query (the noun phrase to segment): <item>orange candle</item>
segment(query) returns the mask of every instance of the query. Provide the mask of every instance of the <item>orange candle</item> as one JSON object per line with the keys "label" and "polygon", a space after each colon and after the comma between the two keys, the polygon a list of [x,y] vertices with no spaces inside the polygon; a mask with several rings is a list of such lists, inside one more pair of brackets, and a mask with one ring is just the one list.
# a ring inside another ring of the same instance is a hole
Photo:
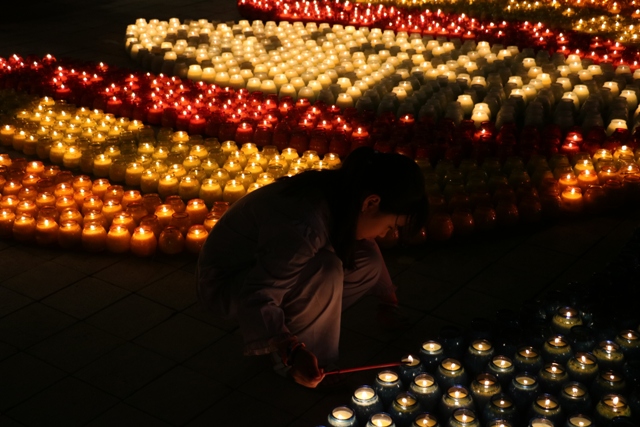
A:
{"label": "orange candle", "polygon": [[66,221],[61,221],[58,232],[58,244],[63,248],[72,248],[77,246],[80,244],[82,236],[82,230],[81,225],[77,222],[73,220],[64,220]]}
{"label": "orange candle", "polygon": [[565,212],[574,213],[578,213],[582,211],[584,206],[583,198],[581,189],[578,187],[566,187],[561,196],[562,200],[562,208]]}
{"label": "orange candle", "polygon": [[15,209],[15,213],[18,215],[23,214],[28,214],[35,218],[37,214],[38,210],[37,204],[30,200],[23,200],[18,203]]}
{"label": "orange candle", "polygon": [[82,212],[84,216],[90,211],[96,211],[100,212],[103,208],[104,204],[101,197],[94,194],[85,198],[82,205]]}
{"label": "orange candle", "polygon": [[167,204],[162,204],[157,207],[154,213],[158,219],[159,224],[161,229],[167,227],[171,221],[172,217],[175,212],[172,206]]}
{"label": "orange candle", "polygon": [[206,217],[209,212],[205,202],[201,199],[194,198],[188,201],[186,208],[186,213],[188,213],[192,224],[203,224]]}
{"label": "orange candle", "polygon": [[123,210],[121,203],[116,200],[107,200],[104,204],[102,208],[102,212],[105,218],[107,226],[111,226],[112,223],[115,216],[121,213]]}
{"label": "orange candle", "polygon": [[104,227],[100,224],[96,222],[92,222],[85,225],[82,231],[81,242],[84,249],[91,252],[98,252],[103,251],[106,247],[107,232]]}
{"label": "orange candle", "polygon": [[124,191],[121,202],[123,209],[126,209],[129,204],[131,203],[138,202],[142,202],[142,196],[140,192],[141,191],[135,190]]}
{"label": "orange candle", "polygon": [[54,197],[59,198],[65,196],[69,197],[74,195],[74,191],[73,186],[68,183],[63,182],[56,185],[54,192]]}
{"label": "orange candle", "polygon": [[14,239],[20,242],[30,242],[35,239],[36,227],[36,221],[31,215],[27,214],[20,214],[16,216],[12,229],[12,232]]}
{"label": "orange candle", "polygon": [[586,170],[581,171],[577,178],[578,182],[578,186],[584,190],[591,185],[595,185],[599,184],[598,176],[594,171],[586,169]]}
{"label": "orange candle", "polygon": [[10,238],[12,235],[12,231],[14,222],[16,216],[12,209],[8,208],[4,208],[0,210],[0,238]]}
{"label": "orange candle", "polygon": [[112,226],[120,225],[126,227],[130,233],[133,233],[136,227],[136,223],[131,215],[125,212],[121,212],[113,217]]}
{"label": "orange candle", "polygon": [[105,179],[97,179],[99,180],[95,180],[92,186],[91,191],[92,193],[102,199],[106,193],[107,190],[110,185],[109,180]]}
{"label": "orange candle", "polygon": [[118,225],[114,224],[110,229],[107,235],[106,246],[109,251],[113,253],[121,253],[128,252],[130,247],[131,235],[130,231],[126,226],[122,225]]}
{"label": "orange candle", "polygon": [[64,196],[57,199],[55,205],[56,208],[60,213],[69,208],[75,208],[77,205],[73,197],[69,196]]}
{"label": "orange candle", "polygon": [[150,256],[155,253],[157,246],[157,240],[151,228],[147,226],[138,226],[135,230],[131,238],[130,247],[131,252],[138,256]]}
{"label": "orange candle", "polygon": [[58,241],[58,231],[59,227],[57,222],[51,218],[45,217],[43,218],[39,218],[36,225],[36,232],[35,236],[36,242],[40,245],[51,245]]}

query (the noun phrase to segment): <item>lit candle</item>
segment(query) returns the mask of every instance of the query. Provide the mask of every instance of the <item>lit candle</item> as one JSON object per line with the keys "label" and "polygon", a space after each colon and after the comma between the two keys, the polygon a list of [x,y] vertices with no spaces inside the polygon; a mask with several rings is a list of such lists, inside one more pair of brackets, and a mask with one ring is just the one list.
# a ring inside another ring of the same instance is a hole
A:
{"label": "lit candle", "polygon": [[126,226],[122,225],[114,225],[110,227],[110,228],[108,233],[106,237],[106,247],[109,252],[116,253],[124,253],[129,251],[130,246],[131,234],[129,230]]}
{"label": "lit candle", "polygon": [[65,220],[60,222],[58,233],[58,243],[61,247],[66,249],[73,248],[77,246],[81,243],[82,235],[82,227],[77,221],[73,220]]}
{"label": "lit candle", "polygon": [[82,235],[81,239],[82,247],[86,250],[90,252],[96,252],[103,251],[106,247],[107,233],[103,225],[96,222],[92,222],[85,225],[82,231]]}
{"label": "lit candle", "polygon": [[401,391],[403,387],[396,372],[388,370],[380,371],[376,378],[374,388],[377,394],[382,402],[384,407],[388,406],[399,392]]}
{"label": "lit candle", "polygon": [[195,254],[199,253],[207,238],[209,233],[208,232],[203,225],[194,225],[189,228],[186,236],[185,245],[186,249],[190,252]]}
{"label": "lit candle", "polygon": [[152,229],[147,226],[138,226],[131,237],[130,245],[130,249],[132,253],[138,256],[144,257],[153,255],[156,251],[157,245],[157,240]]}

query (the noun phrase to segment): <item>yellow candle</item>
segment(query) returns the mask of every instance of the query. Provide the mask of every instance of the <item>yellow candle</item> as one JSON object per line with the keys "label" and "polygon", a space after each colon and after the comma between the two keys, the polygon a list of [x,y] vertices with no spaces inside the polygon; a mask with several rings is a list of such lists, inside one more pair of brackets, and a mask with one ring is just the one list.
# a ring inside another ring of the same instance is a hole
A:
{"label": "yellow candle", "polygon": [[189,176],[184,176],[180,181],[179,187],[178,194],[183,200],[188,200],[199,197],[200,188],[201,186],[199,180],[193,177]]}
{"label": "yellow candle", "polygon": [[157,191],[161,198],[164,199],[171,195],[177,195],[179,192],[179,183],[178,179],[173,173],[164,175],[159,181],[158,184],[158,189]]}
{"label": "yellow candle", "polygon": [[140,181],[140,188],[143,193],[154,193],[158,191],[159,183],[159,173],[152,169],[147,169],[142,173]]}
{"label": "yellow candle", "polygon": [[199,194],[199,198],[202,199],[207,206],[211,207],[215,201],[222,201],[222,187],[216,179],[210,178],[209,179],[205,179],[200,187]]}
{"label": "yellow candle", "polygon": [[108,179],[98,179],[93,182],[91,189],[92,194],[102,199],[106,193],[108,188],[110,187],[110,183]]}
{"label": "yellow candle", "polygon": [[78,147],[74,146],[69,146],[66,150],[63,156],[62,161],[64,167],[71,170],[79,168],[82,156],[82,152]]}
{"label": "yellow candle", "polygon": [[109,155],[105,154],[100,154],[95,157],[93,164],[93,174],[98,177],[105,177],[109,176],[109,172],[112,164],[112,159]]}
{"label": "yellow candle", "polygon": [[230,203],[234,203],[246,194],[246,190],[244,186],[240,181],[233,179],[228,181],[225,186],[223,192],[223,200]]}
{"label": "yellow candle", "polygon": [[171,205],[167,204],[162,204],[157,207],[154,213],[158,219],[159,224],[161,229],[167,227],[171,221],[173,215],[175,211]]}

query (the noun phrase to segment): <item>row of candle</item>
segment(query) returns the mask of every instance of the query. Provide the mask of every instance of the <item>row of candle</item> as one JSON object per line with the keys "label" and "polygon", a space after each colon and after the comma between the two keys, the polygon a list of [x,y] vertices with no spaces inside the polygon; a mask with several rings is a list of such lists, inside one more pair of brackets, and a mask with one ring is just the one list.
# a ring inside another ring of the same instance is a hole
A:
{"label": "row of candle", "polygon": [[[2,170],[0,177],[0,238],[13,238],[21,242],[36,242],[41,245],[59,245],[65,248],[80,246],[89,251],[107,250],[117,253],[130,251],[138,255],[152,255],[157,249],[164,253],[173,254],[187,250],[193,253],[198,253],[210,231],[229,204],[221,201],[214,202],[210,210],[203,199],[193,198],[186,203],[178,196],[168,196],[164,200],[156,193],[141,194],[139,190],[126,190],[121,186],[112,184],[106,179],[92,179],[86,175],[74,175],[67,171],[60,171],[57,166],[46,166],[40,161],[13,160],[3,153],[0,158]],[[5,181],[5,174],[13,178]]]}
{"label": "row of candle", "polygon": [[465,13],[476,17],[490,10],[496,19],[542,21],[557,28],[572,29],[579,32],[606,34],[613,39],[620,39],[632,44],[638,44],[637,36],[633,26],[633,19],[640,17],[640,8],[627,2],[603,1],[591,1],[587,7],[583,2],[560,2],[552,0],[515,2],[506,0],[474,2],[463,9],[454,2],[450,2],[438,0],[419,0],[408,2],[404,0],[390,1],[386,0],[380,1],[373,0],[371,4],[379,4],[394,5],[401,8],[412,7],[428,8],[437,7],[448,13]]}
{"label": "row of candle", "polygon": [[486,338],[473,339],[461,354],[463,340],[451,337],[438,341],[430,340],[423,344],[418,356],[406,356],[397,370],[385,370],[378,373],[373,386],[362,386],[355,391],[350,404],[335,408],[328,417],[329,426],[351,426],[355,425],[380,426],[510,426],[609,426],[614,417],[638,418],[640,414],[640,392],[636,365],[640,360],[640,326],[610,335],[604,330],[596,331],[603,341],[594,345],[594,336],[586,339],[583,330],[589,330],[591,313],[568,307],[559,307],[546,323],[555,333],[546,338],[540,350],[533,346],[511,347],[516,344],[511,342],[497,348]]}
{"label": "row of candle", "polygon": [[[491,5],[492,12],[473,13],[474,4],[464,8],[454,2],[441,4],[432,9],[423,9],[407,4],[399,6],[390,1],[384,4],[336,2],[318,4],[310,2],[238,0],[238,6],[243,16],[253,19],[270,19],[312,22],[324,21],[346,25],[360,25],[440,35],[473,37],[478,33],[496,40],[512,39],[531,46],[546,47],[548,43],[555,46],[570,43],[583,50],[587,48],[594,35],[607,37],[632,45],[637,43],[637,29],[627,17],[618,15],[610,16],[601,15],[588,19],[576,19],[570,29],[563,28],[561,23],[555,22],[553,13],[542,16],[531,16],[532,7],[526,7],[527,16],[522,15],[516,7],[517,2],[510,2],[505,14],[510,15],[507,22],[503,21],[498,24],[485,18],[490,15],[492,19],[500,19],[501,8],[494,3],[479,2],[480,8]],[[518,31],[527,30],[526,24],[531,21],[549,23],[543,34],[527,41]],[[525,22],[514,20],[510,18],[523,18]],[[575,15],[573,8],[568,14]],[[483,17],[478,20],[473,15]],[[470,11],[472,16],[466,16]]]}
{"label": "row of candle", "polygon": [[[308,36],[325,25],[303,27],[300,22],[286,27],[267,24],[267,33],[277,40],[281,48],[268,51],[254,36],[245,37],[244,33],[265,33],[265,28],[255,23],[251,26],[238,24],[238,36],[229,30],[221,32],[227,37],[210,36],[217,44],[207,50],[205,43],[193,48],[184,57],[195,56],[193,63],[179,75],[235,88],[242,88],[296,98],[300,97],[315,100],[323,93],[322,99],[328,99],[343,108],[354,106],[367,91],[398,70],[400,79],[391,91],[401,102],[417,89],[406,80],[409,73],[420,72],[430,81],[442,75],[452,83],[462,78],[470,86],[476,84],[487,85],[482,77],[471,78],[481,61],[490,63],[518,55],[519,49],[515,46],[495,50],[486,42],[473,43],[465,42],[461,51],[457,43],[434,40],[427,42],[419,37],[402,32],[357,29],[353,27],[339,28],[333,33],[327,25],[321,39],[306,41],[303,49],[289,41],[289,34],[299,37],[301,33]],[[561,54],[567,56],[566,64],[558,65],[564,91],[571,91],[573,84],[566,76],[571,72],[580,73],[580,80],[589,80],[602,73],[599,65],[592,65],[590,69],[583,68],[580,55],[562,50]],[[543,73],[541,68],[527,66],[526,85],[522,92],[529,93],[530,100],[540,88],[548,87],[557,80],[555,74]],[[156,25],[143,25],[130,30],[134,36],[147,37],[145,31],[157,34]],[[165,42],[166,46],[158,55],[168,55],[175,62],[175,52],[171,51],[172,42]],[[231,40],[231,52],[220,53],[220,46],[224,40]],[[384,46],[384,50],[364,52],[363,45]],[[631,72],[628,65],[621,66],[615,71],[621,74]],[[326,92],[331,84],[335,93]],[[349,46],[359,50],[351,53]],[[163,28],[163,23],[157,21],[158,27]],[[584,92],[582,85],[576,91]],[[530,63],[534,58],[524,58]],[[520,93],[521,81],[516,93]],[[616,96],[620,91],[614,90]]]}

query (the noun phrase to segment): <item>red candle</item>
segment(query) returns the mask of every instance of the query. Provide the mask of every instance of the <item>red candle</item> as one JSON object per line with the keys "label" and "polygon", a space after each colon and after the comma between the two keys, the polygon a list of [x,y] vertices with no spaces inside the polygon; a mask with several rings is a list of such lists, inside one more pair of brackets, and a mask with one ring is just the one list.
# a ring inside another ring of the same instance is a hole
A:
{"label": "red candle", "polygon": [[242,122],[237,128],[235,133],[235,137],[234,139],[236,143],[240,145],[249,142],[253,142],[254,134],[254,128],[250,123],[246,122]]}
{"label": "red candle", "polygon": [[105,112],[111,114],[118,114],[120,109],[122,106],[123,102],[114,95],[113,97],[109,97],[108,101],[107,102]]}
{"label": "red candle", "polygon": [[147,122],[153,125],[159,125],[161,122],[164,108],[160,105],[156,104],[153,104],[148,110],[146,120],[147,118]]}
{"label": "red candle", "polygon": [[196,114],[191,117],[189,121],[188,132],[191,134],[199,134],[201,135],[205,133],[206,121],[202,116]]}
{"label": "red candle", "polygon": [[186,109],[184,109],[177,115],[176,120],[176,126],[177,130],[187,131],[189,129],[189,125],[191,120],[191,115],[192,115],[190,111]]}

